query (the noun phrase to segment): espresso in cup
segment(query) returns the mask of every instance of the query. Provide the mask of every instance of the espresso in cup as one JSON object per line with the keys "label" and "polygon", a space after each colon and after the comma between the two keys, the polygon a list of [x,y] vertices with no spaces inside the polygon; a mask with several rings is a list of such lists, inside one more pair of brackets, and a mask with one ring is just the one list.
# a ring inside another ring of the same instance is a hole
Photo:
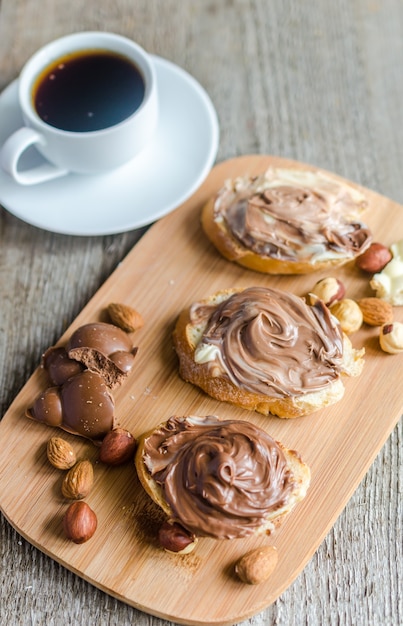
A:
{"label": "espresso in cup", "polygon": [[100,130],[118,124],[134,113],[143,103],[145,92],[145,83],[143,75],[137,66],[126,57],[106,50],[85,50],[58,58],[38,76],[33,87],[33,101],[36,112],[44,122],[61,130],[75,132],[87,132]]}
{"label": "espresso in cup", "polygon": [[[159,106],[156,74],[152,57],[133,41],[120,35],[102,32],[83,32],[65,36],[45,46],[33,55],[23,68],[19,78],[18,98],[24,125],[10,136],[1,147],[0,165],[18,184],[27,185],[41,183],[70,173],[99,174],[121,166],[136,157],[152,140],[157,127]],[[28,170],[19,167],[21,155],[34,146],[46,160],[43,164]]]}

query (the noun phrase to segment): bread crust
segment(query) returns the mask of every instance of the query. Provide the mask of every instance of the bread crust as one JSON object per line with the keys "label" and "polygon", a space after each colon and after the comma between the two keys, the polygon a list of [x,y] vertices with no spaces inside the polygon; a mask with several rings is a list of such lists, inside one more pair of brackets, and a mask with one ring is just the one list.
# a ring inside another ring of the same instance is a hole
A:
{"label": "bread crust", "polygon": [[[217,400],[231,403],[241,408],[257,412],[267,416],[272,415],[287,419],[299,417],[309,414],[340,401],[344,394],[344,385],[341,377],[331,382],[322,390],[299,395],[280,398],[267,396],[236,387],[230,380],[222,376],[216,376],[212,377],[207,363],[197,363],[194,358],[197,345],[194,339],[195,335],[195,329],[190,316],[190,307],[186,307],[179,315],[173,333],[173,341],[179,360],[179,373],[184,380],[197,386],[209,395]],[[343,336],[343,351],[344,371],[345,375],[356,376],[360,374],[363,366],[363,350],[354,350],[348,338]],[[225,290],[200,301],[208,305],[228,298],[234,293],[241,291],[237,289]]]}
{"label": "bread crust", "polygon": [[[150,497],[164,512],[168,518],[172,518],[172,512],[171,508],[164,498],[163,493],[161,488],[148,471],[144,461],[144,445],[147,438],[152,435],[155,429],[151,429],[140,436],[137,441],[137,448],[135,456],[135,465],[140,482],[144,490]],[[160,424],[155,430],[161,427],[164,424]]]}

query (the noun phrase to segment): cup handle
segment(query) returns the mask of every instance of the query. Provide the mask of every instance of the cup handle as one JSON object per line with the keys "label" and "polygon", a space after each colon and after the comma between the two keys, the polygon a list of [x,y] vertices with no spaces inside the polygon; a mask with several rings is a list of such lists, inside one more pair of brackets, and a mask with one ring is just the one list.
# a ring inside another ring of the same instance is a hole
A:
{"label": "cup handle", "polygon": [[38,143],[44,143],[43,137],[33,129],[26,127],[22,127],[13,133],[5,142],[1,150],[0,157],[1,167],[18,183],[22,185],[29,185],[41,183],[67,174],[68,170],[63,169],[48,163],[43,164],[28,170],[18,170],[18,164],[19,160],[23,153],[30,147]]}

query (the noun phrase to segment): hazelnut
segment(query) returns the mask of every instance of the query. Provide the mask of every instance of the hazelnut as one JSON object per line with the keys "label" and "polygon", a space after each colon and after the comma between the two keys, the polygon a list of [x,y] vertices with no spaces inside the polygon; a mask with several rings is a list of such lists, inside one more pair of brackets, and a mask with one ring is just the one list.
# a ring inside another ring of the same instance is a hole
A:
{"label": "hazelnut", "polygon": [[392,258],[392,253],[387,247],[380,243],[373,242],[367,250],[362,255],[358,256],[355,263],[358,268],[368,273],[372,273],[374,274],[379,272],[389,263]]}
{"label": "hazelnut", "polygon": [[71,468],[76,462],[76,455],[70,443],[59,437],[55,436],[50,439],[47,444],[47,457],[49,461],[55,468],[65,470]]}
{"label": "hazelnut", "polygon": [[255,549],[245,554],[235,565],[235,571],[241,581],[250,584],[260,584],[269,578],[277,565],[278,555],[276,548],[273,546],[267,546],[265,547]]}
{"label": "hazelnut", "polygon": [[359,330],[363,322],[363,314],[359,305],[352,299],[345,298],[339,302],[337,302],[330,307],[331,314],[336,317],[339,322],[343,332],[348,335],[353,333]]}
{"label": "hazelnut", "polygon": [[133,458],[137,442],[130,432],[121,428],[115,428],[108,433],[103,440],[100,449],[99,456],[100,461],[106,464],[114,466],[123,464]]}
{"label": "hazelnut", "polygon": [[166,521],[162,525],[159,530],[158,536],[159,542],[162,548],[169,552],[173,552],[179,554],[188,554],[194,549],[198,540],[195,536],[178,523],[170,521]]}
{"label": "hazelnut", "polygon": [[62,493],[65,498],[79,500],[85,498],[90,492],[92,488],[94,479],[93,467],[91,461],[87,460],[83,460],[78,462],[69,470],[64,479],[62,485]]}
{"label": "hazelnut", "polygon": [[[314,286],[310,293],[312,294],[321,300],[328,306],[333,303],[341,300],[344,298],[346,291],[342,282],[338,279],[334,277],[327,277],[318,281]],[[314,304],[315,298],[311,298],[311,304]]]}
{"label": "hazelnut", "polygon": [[89,540],[95,533],[97,526],[97,518],[95,513],[86,502],[80,501],[72,503],[68,508],[63,518],[63,526],[64,532],[67,538],[75,543],[80,544]]}
{"label": "hazelnut", "polygon": [[397,354],[403,351],[403,323],[397,322],[389,323],[383,325],[381,329],[379,338],[381,349],[386,352],[392,354]]}

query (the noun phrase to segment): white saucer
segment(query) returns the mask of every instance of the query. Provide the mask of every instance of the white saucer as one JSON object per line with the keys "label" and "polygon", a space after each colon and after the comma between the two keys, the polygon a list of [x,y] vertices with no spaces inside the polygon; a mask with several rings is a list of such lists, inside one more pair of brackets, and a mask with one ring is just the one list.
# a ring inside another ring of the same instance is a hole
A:
{"label": "white saucer", "polygon": [[[156,135],[151,145],[129,163],[118,169],[103,175],[86,176],[71,174],[62,178],[36,185],[20,186],[0,168],[0,202],[6,210],[30,224],[57,233],[86,236],[119,233],[147,225],[170,212],[192,195],[205,179],[214,162],[218,148],[219,130],[215,109],[207,93],[193,77],[177,66],[159,57],[154,57],[160,96],[160,119]],[[0,147],[10,134],[22,124],[17,97],[17,79],[0,94]],[[44,160],[33,147],[24,157],[23,167],[35,165]]]}

